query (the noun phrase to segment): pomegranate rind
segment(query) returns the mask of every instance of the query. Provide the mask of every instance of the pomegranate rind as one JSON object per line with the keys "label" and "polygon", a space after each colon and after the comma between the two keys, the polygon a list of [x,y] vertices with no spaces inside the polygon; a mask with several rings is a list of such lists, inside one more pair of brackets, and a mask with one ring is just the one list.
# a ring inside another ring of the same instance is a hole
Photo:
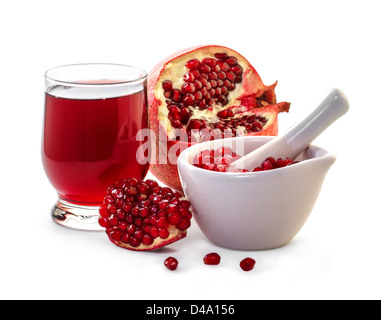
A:
{"label": "pomegranate rind", "polygon": [[[268,86],[264,85],[258,73],[248,60],[236,51],[224,46],[214,45],[201,45],[182,50],[174,53],[157,64],[151,71],[148,76],[148,100],[150,124],[150,128],[155,132],[156,138],[156,159],[159,159],[159,148],[162,148],[159,137],[159,132],[165,132],[169,141],[173,138],[173,129],[168,119],[168,112],[162,87],[162,81],[169,79],[181,79],[185,72],[185,63],[193,58],[197,58],[201,60],[206,57],[213,57],[215,53],[225,52],[230,56],[236,57],[240,65],[244,71],[242,78],[243,80],[239,87],[234,90],[237,95],[229,100],[229,103],[223,108],[242,108],[242,110],[261,115],[264,114],[268,120],[266,124],[261,131],[248,133],[247,135],[265,135],[274,136],[278,135],[278,118],[277,116],[279,112],[288,112],[291,104],[287,102],[276,103],[275,89],[277,82]],[[183,191],[178,173],[177,164],[173,163],[168,159],[167,163],[152,163],[150,167],[151,173],[159,180],[163,183],[176,190]],[[182,141],[177,141],[179,150],[183,150],[192,144],[190,142]],[[255,98],[264,96],[266,100],[265,106],[259,108]],[[167,150],[162,150],[163,154],[167,154],[170,147],[170,143],[166,143]]]}
{"label": "pomegranate rind", "polygon": [[155,238],[154,242],[150,245],[146,245],[142,243],[138,246],[134,247],[121,241],[116,241],[109,236],[110,241],[116,245],[122,248],[134,251],[150,251],[159,249],[173,243],[186,237],[187,235],[187,230],[182,231],[177,229],[176,228],[171,226],[169,229],[170,234],[168,238],[164,239],[159,238]]}

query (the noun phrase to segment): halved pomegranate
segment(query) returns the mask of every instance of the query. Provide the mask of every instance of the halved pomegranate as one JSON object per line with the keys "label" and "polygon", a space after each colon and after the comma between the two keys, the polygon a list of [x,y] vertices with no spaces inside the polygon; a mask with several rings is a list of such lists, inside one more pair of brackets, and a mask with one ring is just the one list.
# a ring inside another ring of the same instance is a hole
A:
{"label": "halved pomegranate", "polygon": [[129,178],[118,181],[109,187],[103,202],[99,209],[100,214],[99,219],[100,226],[104,227],[111,242],[118,246],[128,249],[138,251],[144,251],[157,249],[181,239],[185,237],[190,226],[192,216],[190,202],[183,197],[180,193],[172,190],[168,187],[160,187],[156,181],[148,179],[144,181],[133,178]]}
{"label": "halved pomegranate", "polygon": [[[181,185],[178,175],[176,162],[171,155],[170,149],[177,148],[177,155],[192,143],[220,138],[244,135],[278,135],[278,121],[277,116],[279,112],[288,112],[291,103],[285,102],[277,103],[274,90],[277,82],[269,86],[264,85],[260,77],[252,65],[241,55],[235,51],[226,47],[213,45],[195,47],[181,51],[172,55],[155,66],[148,76],[148,96],[150,120],[150,126],[156,135],[156,161],[151,166],[152,173],[161,181],[174,189],[181,190]],[[163,154],[168,155],[167,161],[157,161]]]}

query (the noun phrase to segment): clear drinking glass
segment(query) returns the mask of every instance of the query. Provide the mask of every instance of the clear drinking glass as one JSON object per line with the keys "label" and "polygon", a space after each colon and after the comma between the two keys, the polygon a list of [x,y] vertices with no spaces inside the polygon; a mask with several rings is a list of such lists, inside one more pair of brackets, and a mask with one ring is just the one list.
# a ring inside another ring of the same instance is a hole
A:
{"label": "clear drinking glass", "polygon": [[119,179],[130,177],[142,179],[146,176],[149,164],[140,164],[137,158],[142,141],[137,141],[136,136],[139,130],[148,128],[148,118],[146,85],[147,75],[145,71],[131,66],[111,64],[79,64],[58,67],[47,71],[45,75],[45,107],[42,149],[42,161],[47,176],[58,195],[58,200],[51,212],[54,221],[67,227],[86,230],[100,230],[98,223],[98,207],[102,202],[108,187]]}

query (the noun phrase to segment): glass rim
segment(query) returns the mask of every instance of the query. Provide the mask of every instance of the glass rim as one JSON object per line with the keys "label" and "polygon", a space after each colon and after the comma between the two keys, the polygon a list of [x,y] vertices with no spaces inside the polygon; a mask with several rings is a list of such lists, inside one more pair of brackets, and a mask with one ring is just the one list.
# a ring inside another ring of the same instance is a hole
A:
{"label": "glass rim", "polygon": [[[110,86],[125,85],[129,84],[138,83],[144,81],[148,76],[147,72],[143,69],[134,66],[121,64],[111,63],[78,63],[76,64],[69,64],[63,65],[48,69],[44,74],[45,79],[53,82],[67,85],[78,86],[92,86],[96,87],[105,86]],[[53,77],[49,74],[60,69],[71,67],[80,67],[82,66],[95,66],[97,67],[102,66],[121,67],[135,70],[140,71],[141,75],[140,76],[130,80],[118,80],[116,79],[109,82],[101,82],[99,83],[87,81],[77,81],[61,80],[57,77]]]}

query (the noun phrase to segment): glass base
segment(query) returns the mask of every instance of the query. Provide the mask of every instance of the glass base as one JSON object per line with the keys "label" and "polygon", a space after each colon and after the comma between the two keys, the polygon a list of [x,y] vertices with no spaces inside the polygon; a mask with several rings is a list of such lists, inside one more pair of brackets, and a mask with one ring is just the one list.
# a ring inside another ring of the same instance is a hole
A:
{"label": "glass base", "polygon": [[51,210],[51,215],[54,221],[59,224],[66,227],[74,229],[82,230],[95,231],[101,231],[105,229],[98,224],[99,210],[99,206],[84,206],[72,204],[62,200],[58,200]]}

